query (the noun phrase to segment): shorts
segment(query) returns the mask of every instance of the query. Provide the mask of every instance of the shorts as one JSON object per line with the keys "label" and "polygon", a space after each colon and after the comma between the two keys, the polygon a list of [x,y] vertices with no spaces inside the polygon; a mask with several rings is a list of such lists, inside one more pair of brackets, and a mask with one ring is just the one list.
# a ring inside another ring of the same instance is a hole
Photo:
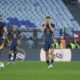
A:
{"label": "shorts", "polygon": [[10,51],[17,51],[17,44],[12,42],[10,46]]}
{"label": "shorts", "polygon": [[54,41],[53,40],[45,40],[44,42],[44,46],[43,47],[45,51],[50,51],[48,50],[54,47],[52,46],[54,43]]}

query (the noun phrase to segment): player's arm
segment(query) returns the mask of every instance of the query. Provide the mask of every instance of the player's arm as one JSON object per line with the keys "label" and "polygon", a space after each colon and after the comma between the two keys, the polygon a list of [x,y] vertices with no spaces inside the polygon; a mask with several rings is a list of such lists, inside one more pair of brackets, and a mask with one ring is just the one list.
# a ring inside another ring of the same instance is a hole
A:
{"label": "player's arm", "polygon": [[3,27],[3,37],[4,39],[7,38],[8,31],[6,27]]}

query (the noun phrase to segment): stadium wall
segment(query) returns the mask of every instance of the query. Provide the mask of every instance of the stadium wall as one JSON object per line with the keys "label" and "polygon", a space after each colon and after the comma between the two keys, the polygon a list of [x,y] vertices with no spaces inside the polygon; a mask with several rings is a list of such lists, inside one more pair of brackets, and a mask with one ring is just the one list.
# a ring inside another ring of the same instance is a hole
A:
{"label": "stadium wall", "polygon": [[[41,60],[40,57],[40,49],[25,49],[26,55],[25,60],[28,61],[40,61]],[[80,50],[71,50],[71,61],[80,61]],[[8,56],[8,50],[6,49],[5,48],[2,54],[0,54],[0,60],[4,60],[3,61],[7,60]],[[58,57],[62,58],[59,56],[58,56]],[[67,55],[66,57],[68,57]],[[61,52],[61,54],[62,54],[62,53]],[[65,52],[65,54],[66,54],[66,53]],[[70,57],[70,56],[69,55],[69,57]]]}

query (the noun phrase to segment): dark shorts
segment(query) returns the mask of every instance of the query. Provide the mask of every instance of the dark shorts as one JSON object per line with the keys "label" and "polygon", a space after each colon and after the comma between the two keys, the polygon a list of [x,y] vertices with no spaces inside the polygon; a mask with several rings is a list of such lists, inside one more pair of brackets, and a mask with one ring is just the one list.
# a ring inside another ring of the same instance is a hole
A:
{"label": "dark shorts", "polygon": [[12,42],[10,46],[10,51],[17,51],[17,44]]}
{"label": "dark shorts", "polygon": [[55,42],[52,40],[45,40],[44,42],[44,46],[43,47],[45,51],[49,51],[49,49],[53,48],[52,44]]}

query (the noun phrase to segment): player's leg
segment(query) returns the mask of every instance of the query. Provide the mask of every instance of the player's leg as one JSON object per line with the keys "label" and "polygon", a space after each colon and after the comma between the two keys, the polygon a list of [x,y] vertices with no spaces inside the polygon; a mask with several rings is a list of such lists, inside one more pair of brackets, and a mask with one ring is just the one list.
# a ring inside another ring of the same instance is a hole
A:
{"label": "player's leg", "polygon": [[8,62],[9,64],[11,60],[11,56],[13,55],[11,55],[13,51],[11,50],[9,50],[8,57]]}
{"label": "player's leg", "polygon": [[4,39],[2,38],[0,38],[0,54],[1,54],[4,47]]}
{"label": "player's leg", "polygon": [[[1,36],[0,38],[0,54],[1,56],[4,46],[4,40]],[[1,60],[0,62],[1,64]]]}
{"label": "player's leg", "polygon": [[13,63],[14,62],[16,61],[16,57],[17,51],[14,51]]}
{"label": "player's leg", "polygon": [[[0,50],[0,55],[1,57],[2,50]],[[1,59],[0,62],[1,64]]]}
{"label": "player's leg", "polygon": [[13,62],[17,61],[16,60],[17,48],[17,44],[15,44],[14,47],[14,53]]}
{"label": "player's leg", "polygon": [[48,66],[50,65],[49,56],[49,51],[45,51],[46,62]]}
{"label": "player's leg", "polygon": [[50,59],[50,68],[54,67],[53,66],[54,58],[54,54],[53,45],[52,47],[53,43],[54,42],[50,41],[49,45],[49,49],[50,53],[49,51]]}
{"label": "player's leg", "polygon": [[8,63],[10,63],[13,51],[13,44],[11,43],[9,47],[8,59]]}
{"label": "player's leg", "polygon": [[50,60],[51,58],[50,62],[51,60],[50,64],[53,65],[54,59],[54,50],[52,49],[50,49]]}
{"label": "player's leg", "polygon": [[46,62],[48,66],[50,65],[49,56],[49,47],[47,42],[45,42],[44,47],[45,54]]}

